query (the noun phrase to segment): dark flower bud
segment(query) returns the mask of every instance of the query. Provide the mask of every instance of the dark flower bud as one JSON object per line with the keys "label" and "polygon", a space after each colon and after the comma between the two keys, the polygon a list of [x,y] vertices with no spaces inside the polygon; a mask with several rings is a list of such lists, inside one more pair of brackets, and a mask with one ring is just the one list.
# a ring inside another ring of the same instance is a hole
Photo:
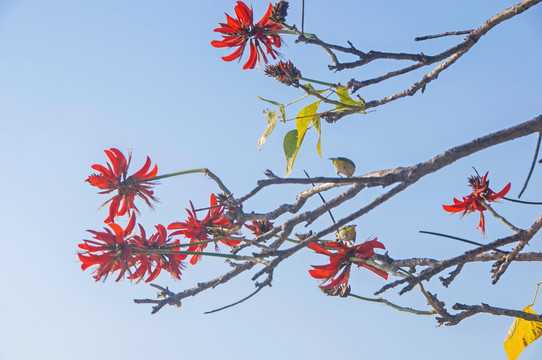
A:
{"label": "dark flower bud", "polygon": [[281,24],[285,22],[285,19],[287,15],[287,10],[289,6],[289,2],[282,0],[281,0],[275,4],[274,5],[271,12],[271,16],[268,18],[272,21],[276,23]]}
{"label": "dark flower bud", "polygon": [[308,233],[295,233],[294,235],[301,241],[302,241],[313,235],[313,233],[311,229]]}
{"label": "dark flower bud", "polygon": [[350,293],[351,291],[351,287],[349,286],[339,285],[339,286],[331,288],[326,289],[322,287],[319,288],[326,294],[326,295],[331,296],[347,297]]}
{"label": "dark flower bud", "polygon": [[278,81],[288,86],[293,85],[291,86],[297,87],[299,86],[299,82],[297,78],[301,76],[300,71],[293,65],[291,61],[286,62],[280,61],[276,64],[267,66],[264,70],[265,75],[273,77]]}

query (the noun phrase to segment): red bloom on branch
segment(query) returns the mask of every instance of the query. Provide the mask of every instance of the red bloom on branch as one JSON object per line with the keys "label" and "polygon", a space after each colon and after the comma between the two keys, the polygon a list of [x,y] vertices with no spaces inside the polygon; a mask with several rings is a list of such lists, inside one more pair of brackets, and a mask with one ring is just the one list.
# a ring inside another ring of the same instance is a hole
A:
{"label": "red bloom on branch", "polygon": [[[209,239],[209,235],[213,237],[223,237],[227,231],[233,227],[229,219],[223,217],[224,207],[218,205],[215,194],[211,194],[210,199],[210,208],[206,216],[203,220],[199,220],[192,202],[190,202],[191,210],[185,209],[188,213],[188,220],[185,222],[176,222],[169,225],[167,230],[177,230],[170,234],[171,236],[182,235],[190,240],[190,243],[201,242]],[[241,243],[239,240],[226,238],[218,240],[228,246],[235,246]],[[202,252],[208,244],[206,243],[189,246],[188,251]],[[193,255],[189,261],[193,265],[200,261],[201,255]],[[215,243],[215,249],[217,249],[216,241]]]}
{"label": "red bloom on branch", "polygon": [[[321,245],[315,242],[308,245],[309,248],[320,254],[327,255],[330,259],[330,263],[326,265],[311,265],[314,269],[308,271],[313,278],[321,279],[325,282],[330,282],[326,285],[320,287],[325,290],[337,289],[346,287],[349,279],[352,261],[349,259],[354,258],[368,259],[375,255],[374,249],[386,249],[376,238],[358,245],[350,246],[342,242],[326,242]],[[362,266],[372,271],[385,279],[389,277],[386,271],[358,262],[358,267]],[[329,249],[337,250],[332,253]]]}
{"label": "red bloom on branch", "polygon": [[127,271],[130,273],[130,267],[134,265],[134,261],[132,257],[132,247],[128,242],[135,225],[135,216],[132,214],[131,218],[125,230],[119,225],[115,223],[108,224],[111,229],[104,228],[105,232],[87,230],[94,235],[94,240],[85,240],[78,246],[85,252],[77,254],[82,263],[81,268],[84,270],[91,266],[98,265],[94,278],[98,282],[103,276],[105,281],[109,273],[113,273],[117,270],[121,272],[115,281],[119,281]]}
{"label": "red bloom on branch", "polygon": [[180,279],[181,271],[184,267],[182,262],[188,255],[172,253],[181,249],[179,240],[173,241],[167,237],[167,229],[162,225],[156,225],[157,232],[148,238],[143,227],[139,224],[140,235],[132,234],[137,220],[133,212],[125,229],[115,223],[107,224],[111,229],[105,228],[104,232],[87,230],[94,235],[94,240],[84,240],[78,247],[84,251],[78,254],[83,271],[96,264],[98,267],[94,276],[95,280],[106,279],[109,274],[120,270],[117,282],[127,273],[130,280],[137,279],[141,280],[148,273],[147,282],[154,280],[162,270],[169,272],[174,278]]}
{"label": "red bloom on branch", "polygon": [[263,234],[273,229],[273,222],[271,222],[267,220],[253,220],[251,225],[244,225],[247,229],[251,230],[254,235],[254,236],[258,237]]}
{"label": "red bloom on branch", "polygon": [[254,25],[253,20],[253,11],[246,4],[238,0],[234,10],[237,16],[236,20],[226,13],[227,23],[219,23],[220,27],[213,30],[222,34],[223,40],[216,40],[211,42],[211,46],[218,47],[238,48],[233,53],[221,58],[225,61],[231,61],[235,59],[241,59],[247,42],[249,42],[250,52],[248,61],[244,64],[243,69],[252,69],[262,60],[266,63],[268,62],[266,54],[270,55],[275,60],[278,53],[273,47],[280,48],[281,44],[281,37],[275,32],[282,29],[282,25],[275,23],[270,20],[271,13],[273,6],[270,4],[267,11],[260,21]]}
{"label": "red bloom on branch", "polygon": [[[187,255],[183,254],[139,253],[134,258],[138,264],[134,273],[128,278],[133,279],[142,279],[147,272],[149,275],[145,282],[149,282],[153,280],[160,274],[161,270],[168,271],[175,279],[180,279],[181,271],[184,267],[182,260],[186,259]],[[181,250],[179,240],[171,241],[171,238],[168,238],[166,228],[162,225],[156,225],[157,232],[147,239],[145,231],[143,227],[139,225],[140,231],[140,235],[133,237],[134,251],[161,250],[168,250],[177,251]]]}
{"label": "red bloom on branch", "polygon": [[511,183],[509,183],[500,191],[496,193],[489,188],[488,171],[481,179],[479,175],[468,178],[469,184],[473,189],[472,193],[462,198],[462,202],[454,197],[454,205],[442,205],[445,211],[454,213],[463,212],[462,216],[476,211],[480,211],[480,217],[477,229],[480,228],[483,236],[485,233],[485,220],[483,212],[487,210],[483,203],[486,202],[492,202],[503,198],[509,191],[511,187]]}
{"label": "red bloom on branch", "polygon": [[134,204],[135,197],[138,196],[146,202],[149,207],[153,208],[151,201],[157,201],[151,188],[152,182],[146,182],[147,180],[156,176],[157,172],[157,164],[150,172],[151,161],[148,156],[143,167],[131,176],[127,177],[127,173],[131,158],[131,150],[127,161],[123,154],[116,147],[105,151],[105,152],[112,164],[106,163],[107,167],[98,164],[92,165],[93,169],[99,172],[99,174],[93,174],[88,177],[86,181],[92,185],[105,190],[98,193],[105,194],[117,191],[117,194],[103,204],[103,206],[110,202],[109,215],[104,222],[114,222],[115,217],[124,215],[132,210],[139,211]]}

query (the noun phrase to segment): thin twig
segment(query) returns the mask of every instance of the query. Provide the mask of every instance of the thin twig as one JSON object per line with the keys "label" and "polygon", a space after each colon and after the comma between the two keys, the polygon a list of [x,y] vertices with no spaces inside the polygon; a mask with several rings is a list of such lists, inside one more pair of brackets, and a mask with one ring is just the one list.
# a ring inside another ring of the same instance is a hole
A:
{"label": "thin twig", "polygon": [[524,204],[533,205],[542,205],[542,202],[535,202],[525,201],[503,197],[502,199],[512,202]]}
{"label": "thin twig", "polygon": [[306,1],[302,0],[302,10],[301,27],[301,36],[303,36],[304,32],[304,23],[305,7],[305,2]]}
{"label": "thin twig", "polygon": [[205,312],[203,313],[205,314],[209,314],[217,312],[232,307],[241,303],[247,300],[258,293],[264,287],[258,287],[255,291],[250,294],[242,299],[236,302],[217,309]]}
{"label": "thin twig", "polygon": [[539,135],[537,142],[536,149],[535,149],[533,161],[527,177],[523,187],[518,196],[518,198],[521,198],[521,196],[526,189],[529,181],[534,170],[540,147],[542,138],[542,132],[540,132]]}
{"label": "thin twig", "polygon": [[[460,241],[474,245],[481,246],[485,246],[485,244],[483,244],[473,241],[457,237],[440,233],[433,232],[420,230],[419,233],[421,233],[439,236],[448,238]],[[502,253],[508,253],[508,252],[497,249],[493,249],[496,251]]]}
{"label": "thin twig", "polygon": [[431,39],[438,38],[446,36],[459,35],[470,34],[470,33],[475,30],[468,30],[464,31],[458,31],[446,32],[439,34],[435,35],[431,35],[419,37],[417,37],[413,40],[417,41],[421,41]]}
{"label": "thin twig", "polygon": [[147,299],[134,299],[134,302],[138,304],[146,304],[150,303],[157,304],[152,308],[151,314],[156,314],[163,306],[170,304],[175,304],[176,306],[180,306],[181,300],[189,296],[194,296],[201,292],[227,282],[241,273],[252,268],[256,264],[252,262],[246,262],[241,264],[236,264],[231,271],[207,282],[200,283],[195,287],[173,295],[169,294],[166,294],[166,298],[157,300]]}
{"label": "thin twig", "polygon": [[[334,224],[337,222],[335,220],[330,209],[328,209],[328,212]],[[318,194],[321,199],[326,207],[327,207],[327,205],[326,201],[319,191]],[[310,179],[310,177],[308,173],[304,170],[303,170],[307,177],[308,178]],[[311,184],[314,188],[316,186],[315,184],[311,182]]]}
{"label": "thin twig", "polygon": [[348,296],[365,301],[372,302],[381,303],[400,311],[412,313],[418,315],[433,315],[438,313],[434,310],[426,311],[413,309],[409,307],[403,307],[390,302],[388,300],[381,298],[369,298],[357,295],[351,293],[346,296]]}

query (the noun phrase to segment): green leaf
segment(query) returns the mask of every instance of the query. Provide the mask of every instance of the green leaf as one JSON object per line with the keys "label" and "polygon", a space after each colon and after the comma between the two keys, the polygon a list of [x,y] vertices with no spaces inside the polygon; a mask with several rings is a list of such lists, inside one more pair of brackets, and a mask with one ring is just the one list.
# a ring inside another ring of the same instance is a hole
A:
{"label": "green leaf", "polygon": [[273,111],[271,110],[266,113],[264,109],[263,113],[268,122],[267,127],[260,138],[258,142],[258,146],[259,150],[261,150],[261,146],[265,143],[267,139],[272,132],[276,124],[278,119],[278,115]]}
{"label": "green leaf", "polygon": [[321,94],[329,90],[329,87],[328,89],[320,90],[315,90],[313,86],[309,83],[304,84],[306,85],[302,85],[308,88],[312,91],[316,93]]}
{"label": "green leaf", "polygon": [[[347,105],[360,107],[362,109],[361,110],[357,112],[363,112],[365,103],[364,100],[357,101],[353,100],[349,94],[348,89],[344,88],[335,89],[341,103]],[[351,108],[338,105],[335,105],[337,110],[342,110],[351,109]]]}
{"label": "green leaf", "polygon": [[315,117],[314,115],[314,122],[313,120],[314,127],[318,133],[319,135],[317,147],[317,150],[320,157],[322,157],[321,150],[321,124],[320,115],[316,115]]}
{"label": "green leaf", "polygon": [[280,106],[281,104],[277,102],[270,100],[265,99],[259,96],[257,96],[260,100],[270,103],[277,106]]}
{"label": "green leaf", "polygon": [[298,152],[299,148],[297,147],[298,139],[298,135],[297,130],[291,130],[285,135],[283,143],[284,152],[286,157],[287,167],[285,177],[288,177],[292,170],[294,162]]}
{"label": "green leaf", "polygon": [[298,114],[296,120],[296,126],[298,135],[298,139],[297,148],[300,148],[302,142],[309,125],[311,124],[316,116],[315,115],[318,109],[318,107],[321,101],[316,102],[311,104],[302,109]]}
{"label": "green leaf", "polygon": [[275,101],[265,99],[259,96],[256,96],[261,100],[270,103],[277,106],[279,109],[281,116],[283,122],[286,122],[285,105],[279,103]]}

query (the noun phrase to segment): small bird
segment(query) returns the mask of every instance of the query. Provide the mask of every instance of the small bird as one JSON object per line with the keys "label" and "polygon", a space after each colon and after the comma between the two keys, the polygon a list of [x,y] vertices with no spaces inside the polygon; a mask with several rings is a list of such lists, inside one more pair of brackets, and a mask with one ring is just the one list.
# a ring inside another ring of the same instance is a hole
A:
{"label": "small bird", "polygon": [[328,159],[332,161],[335,167],[337,175],[343,174],[347,177],[352,177],[355,171],[355,166],[354,162],[349,159],[342,157],[338,157],[336,158],[332,158]]}
{"label": "small bird", "polygon": [[337,232],[337,235],[336,240],[338,241],[342,241],[346,243],[351,246],[355,243],[356,237],[356,231],[355,229],[356,225],[347,225],[340,227]]}

